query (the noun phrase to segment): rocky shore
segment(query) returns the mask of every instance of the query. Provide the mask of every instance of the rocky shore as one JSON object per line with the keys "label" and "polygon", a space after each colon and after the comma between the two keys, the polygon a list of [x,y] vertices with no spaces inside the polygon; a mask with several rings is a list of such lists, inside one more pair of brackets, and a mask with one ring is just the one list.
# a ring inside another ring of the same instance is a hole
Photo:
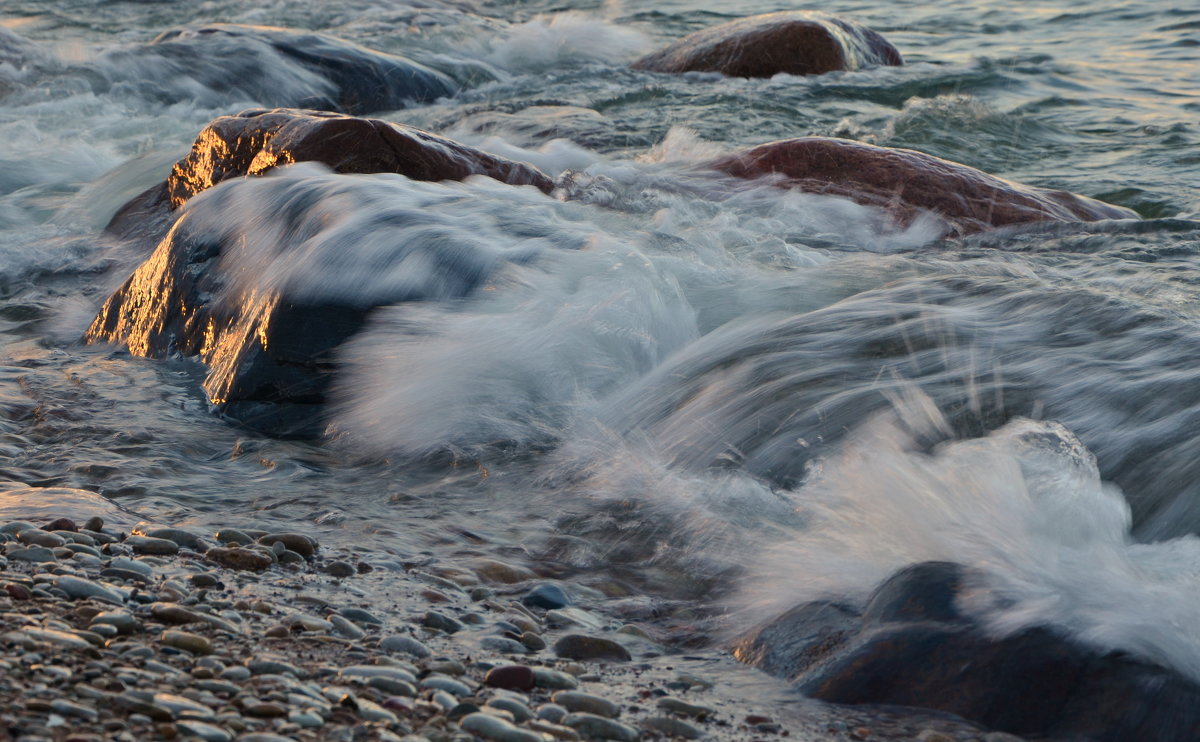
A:
{"label": "rocky shore", "polygon": [[587,588],[540,579],[524,566],[478,557],[468,566],[450,566],[431,558],[399,562],[380,555],[327,554],[306,534],[227,529],[208,536],[180,528],[114,528],[95,517],[80,525],[65,517],[46,524],[15,520],[0,526],[0,640],[6,651],[0,662],[0,739],[57,741],[191,739],[211,741],[364,740],[543,742],[583,739],[865,739],[974,740],[996,742],[1015,739],[932,714],[831,707],[794,699],[795,715],[783,719],[766,681],[729,685],[737,665],[717,651],[692,656],[655,642],[639,624],[614,622]]}

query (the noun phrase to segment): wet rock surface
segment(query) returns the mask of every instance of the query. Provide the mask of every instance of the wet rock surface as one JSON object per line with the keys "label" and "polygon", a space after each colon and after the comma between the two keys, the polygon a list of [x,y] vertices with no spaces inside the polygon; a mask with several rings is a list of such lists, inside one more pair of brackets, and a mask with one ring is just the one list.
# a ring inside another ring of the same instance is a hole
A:
{"label": "wet rock surface", "polygon": [[785,11],[743,18],[695,32],[658,51],[633,62],[634,69],[670,73],[697,71],[716,72],[735,77],[770,77],[776,74],[810,75],[882,65],[897,66],[903,64],[900,52],[881,35],[853,21],[805,11]]}
{"label": "wet rock surface", "polygon": [[791,679],[808,696],[840,704],[880,704],[926,708],[949,712],[1007,733],[1054,739],[1085,739],[1107,742],[1134,739],[1168,742],[1193,738],[1200,730],[1200,686],[1171,670],[1117,653],[1108,653],[1079,644],[1046,627],[1033,627],[1000,638],[955,608],[955,599],[967,581],[961,566],[932,561],[902,569],[878,587],[862,614],[849,607],[828,603],[804,603],[739,641],[734,655],[773,674]]}
{"label": "wet rock surface", "polygon": [[[283,435],[310,435],[320,431],[319,411],[334,367],[333,349],[360,330],[373,304],[356,300],[344,302],[289,296],[285,288],[243,297],[227,297],[228,277],[219,269],[220,257],[235,236],[214,235],[207,229],[194,229],[185,215],[158,245],[148,260],[106,301],[86,334],[88,341],[121,343],[137,356],[198,356],[211,370],[203,386],[222,413],[256,430]],[[134,238],[147,224],[152,232],[171,221],[162,215],[222,181],[245,175],[259,175],[283,164],[317,161],[340,173],[397,173],[419,181],[458,180],[478,173],[507,183],[551,190],[552,181],[534,167],[497,157],[421,130],[381,121],[307,111],[257,109],[215,120],[198,138],[191,153],[176,165],[167,183],[138,197],[113,219],[112,232]],[[446,256],[430,256],[446,269],[435,278],[446,286],[444,299],[465,296],[483,280],[483,266],[448,250]],[[279,219],[304,219],[304,198],[299,193],[290,202],[297,214],[284,209]],[[389,297],[388,303],[429,298],[417,291]]]}
{"label": "wet rock surface", "polygon": [[1134,211],[1068,192],[1027,186],[999,178],[975,169],[912,150],[879,147],[856,141],[822,137],[805,137],[764,144],[710,163],[712,168],[740,178],[771,177],[776,185],[846,198],[883,209],[907,226],[925,212],[937,217],[945,235],[963,235],[997,227],[1046,221],[1069,222],[1138,218]]}

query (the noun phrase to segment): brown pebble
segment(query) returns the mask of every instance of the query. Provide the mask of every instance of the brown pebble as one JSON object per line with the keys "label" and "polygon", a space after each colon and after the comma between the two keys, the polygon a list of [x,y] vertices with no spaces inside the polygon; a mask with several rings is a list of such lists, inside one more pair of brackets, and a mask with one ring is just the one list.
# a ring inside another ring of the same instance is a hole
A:
{"label": "brown pebble", "polygon": [[773,722],[772,718],[768,716],[752,714],[746,716],[744,720],[746,724],[754,725]]}
{"label": "brown pebble", "polygon": [[484,679],[484,685],[511,690],[529,691],[535,687],[535,676],[533,671],[530,667],[523,665],[509,665],[494,668],[488,671]]}
{"label": "brown pebble", "polygon": [[316,542],[303,534],[295,533],[270,533],[258,539],[259,543],[269,546],[280,543],[289,550],[297,553],[307,559],[311,559],[314,555],[317,547]]}
{"label": "brown pebble", "polygon": [[99,516],[94,516],[86,521],[84,525],[84,529],[89,531],[98,532],[102,531],[105,522]]}
{"label": "brown pebble", "polygon": [[42,530],[51,531],[64,531],[77,532],[78,528],[76,524],[72,519],[63,517],[56,519],[42,526]]}
{"label": "brown pebble", "polygon": [[871,736],[872,733],[870,729],[865,727],[858,727],[851,731],[851,736],[856,739],[866,739]]}
{"label": "brown pebble", "polygon": [[261,571],[270,567],[273,563],[271,558],[264,553],[249,549],[216,547],[205,552],[205,558],[218,564],[232,569],[241,570]]}
{"label": "brown pebble", "polygon": [[554,645],[554,652],[560,657],[579,660],[600,660],[629,661],[631,656],[626,648],[617,642],[609,639],[578,634],[569,634],[559,639]]}
{"label": "brown pebble", "polygon": [[338,560],[331,562],[324,567],[324,571],[328,574],[335,577],[349,577],[356,574],[356,570],[347,562]]}
{"label": "brown pebble", "polygon": [[32,591],[23,585],[16,583],[6,583],[3,588],[11,598],[15,600],[28,600],[32,598]]}
{"label": "brown pebble", "polygon": [[369,563],[365,562],[358,562],[355,566],[359,574],[366,574],[372,572],[374,569]]}

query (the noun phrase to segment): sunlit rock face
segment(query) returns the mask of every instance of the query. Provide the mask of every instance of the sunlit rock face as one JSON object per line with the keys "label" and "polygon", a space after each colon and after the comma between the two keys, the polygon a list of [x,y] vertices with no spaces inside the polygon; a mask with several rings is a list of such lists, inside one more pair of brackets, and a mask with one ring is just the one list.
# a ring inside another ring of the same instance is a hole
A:
{"label": "sunlit rock face", "polygon": [[957,600],[970,590],[970,577],[960,566],[944,562],[928,562],[903,568],[879,586],[861,613],[850,606],[826,602],[806,603],[796,607],[738,641],[735,656],[770,673],[793,680],[806,695],[834,703],[900,705],[946,711],[999,730],[1030,737],[1115,742],[1137,739],[1149,742],[1182,742],[1200,735],[1200,686],[1176,672],[1122,654],[1089,648],[1050,628],[1035,626],[1001,638],[958,610]]}
{"label": "sunlit rock face", "polygon": [[693,71],[719,72],[732,77],[770,77],[776,74],[810,75],[884,65],[897,66],[904,64],[899,51],[878,33],[852,21],[804,11],[788,11],[748,17],[698,31],[634,62],[633,68],[655,72],[678,73]]}
{"label": "sunlit rock face", "polygon": [[778,186],[844,197],[891,212],[902,223],[909,224],[921,213],[929,213],[942,220],[946,235],[963,235],[1003,226],[1046,221],[1070,222],[1138,218],[1134,211],[1076,194],[1018,184],[957,163],[912,150],[879,147],[855,141],[820,137],[805,137],[764,144],[710,163],[710,167],[740,178],[772,177]]}
{"label": "sunlit rock face", "polygon": [[111,53],[112,61],[125,66],[147,61],[161,67],[163,94],[169,97],[179,78],[189,79],[216,94],[226,93],[272,106],[292,106],[359,114],[399,109],[415,102],[424,103],[455,94],[459,86],[448,76],[407,58],[367,48],[323,34],[285,28],[231,24],[209,24],[169,29],[147,44]]}
{"label": "sunlit rock face", "polygon": [[[137,198],[114,219],[113,232],[137,235],[140,221],[149,218],[154,229],[168,229],[150,256],[104,304],[86,334],[87,341],[122,343],[135,355],[150,357],[196,357],[208,367],[204,390],[223,413],[252,428],[279,435],[310,435],[318,432],[320,409],[334,365],[333,349],[361,329],[369,311],[380,304],[461,298],[475,290],[503,258],[453,231],[451,212],[435,217],[427,214],[442,201],[469,196],[431,187],[421,190],[413,181],[457,180],[476,174],[549,192],[552,181],[534,167],[507,160],[422,131],[381,121],[305,111],[254,111],[215,120],[200,136],[165,184]],[[268,173],[285,164],[315,160],[328,167],[280,171],[279,177],[237,178]],[[390,173],[406,178],[353,179],[338,173]],[[385,288],[362,292],[354,271]]]}
{"label": "sunlit rock face", "polygon": [[309,161],[320,162],[340,173],[398,173],[419,181],[461,180],[472,174],[485,175],[512,185],[533,185],[548,193],[554,182],[534,166],[505,159],[415,128],[374,119],[354,117],[324,112],[289,109],[253,109],[216,119],[198,135],[189,154],[176,164],[166,182],[145,192],[125,205],[111,220],[107,231],[122,237],[138,236],[149,228],[158,230],[157,239],[165,230],[162,213],[166,209],[175,210],[193,196],[229,178],[262,174],[277,166]]}

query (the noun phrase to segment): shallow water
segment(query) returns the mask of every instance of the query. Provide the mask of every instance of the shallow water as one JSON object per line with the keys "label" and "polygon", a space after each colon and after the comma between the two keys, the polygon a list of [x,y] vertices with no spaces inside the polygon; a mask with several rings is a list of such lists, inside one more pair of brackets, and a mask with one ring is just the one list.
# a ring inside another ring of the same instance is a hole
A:
{"label": "shallow water", "polygon": [[[1125,648],[1200,677],[1200,639],[1190,627],[1200,563],[1200,471],[1193,452],[1200,432],[1200,288],[1193,274],[1200,256],[1199,12],[1149,3],[1095,2],[1014,7],[997,3],[852,3],[835,10],[883,32],[906,56],[907,67],[762,80],[631,72],[627,61],[678,36],[729,17],[726,3],[678,0],[647,11],[634,4],[315,2],[104,3],[15,0],[0,12],[0,476],[14,484],[6,501],[78,509],[85,489],[141,518],[202,527],[236,524],[312,529],[326,543],[404,554],[486,551],[594,582],[617,580],[659,599],[694,601],[710,613],[765,618],[799,600],[830,594],[856,599],[897,566],[927,558],[963,561],[992,575],[992,598],[973,607],[999,631],[1050,621],[1099,646]],[[242,289],[285,285],[306,295],[394,305],[375,312],[367,331],[346,345],[325,441],[272,441],[215,417],[193,362],[149,360],[79,341],[99,304],[145,255],[99,233],[121,203],[160,180],[210,119],[250,107],[323,92],[323,84],[277,54],[260,52],[263,87],[218,85],[166,63],[144,44],[169,27],[197,21],[272,24],[316,30],[412,58],[455,77],[465,89],[454,98],[380,114],[538,165],[561,182],[569,201],[481,179],[433,185],[390,175],[332,176],[311,165],[217,188],[189,205],[189,220],[241,237],[243,249],[222,258]],[[941,242],[929,223],[900,228],[878,212],[838,199],[699,178],[690,166],[716,154],[775,139],[816,133],[921,150],[1026,183],[1075,191],[1135,209],[1145,221],[1027,227]],[[463,301],[435,265],[445,250],[466,258],[487,289]],[[300,216],[260,208],[303,193],[312,207]],[[767,2],[745,2],[736,16],[781,9]],[[289,243],[297,219],[311,227],[302,246]]]}

